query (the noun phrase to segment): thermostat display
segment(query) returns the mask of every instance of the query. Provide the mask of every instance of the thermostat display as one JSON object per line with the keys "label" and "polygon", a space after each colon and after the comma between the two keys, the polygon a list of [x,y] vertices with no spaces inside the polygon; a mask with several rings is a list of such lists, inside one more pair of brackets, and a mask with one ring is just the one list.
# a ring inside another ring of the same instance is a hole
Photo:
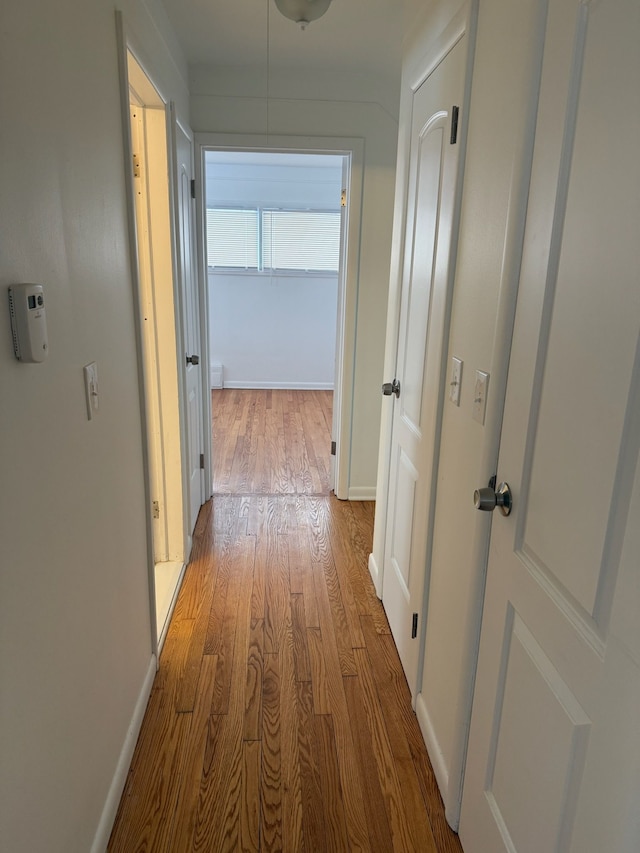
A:
{"label": "thermostat display", "polygon": [[9,303],[13,342],[15,356],[19,361],[34,363],[43,362],[48,354],[48,348],[44,294],[42,285],[25,283],[9,286]]}

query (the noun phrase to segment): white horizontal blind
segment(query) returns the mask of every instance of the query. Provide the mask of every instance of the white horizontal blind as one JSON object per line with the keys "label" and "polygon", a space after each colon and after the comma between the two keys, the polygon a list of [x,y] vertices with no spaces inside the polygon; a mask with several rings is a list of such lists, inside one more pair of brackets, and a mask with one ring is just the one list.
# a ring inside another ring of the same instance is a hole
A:
{"label": "white horizontal blind", "polygon": [[209,267],[228,269],[302,271],[311,272],[338,272],[340,244],[340,211],[325,211],[266,209],[207,208],[207,262]]}
{"label": "white horizontal blind", "polygon": [[262,210],[262,265],[264,269],[283,270],[298,270],[320,272],[334,272],[338,270],[340,239],[340,212],[334,211],[281,210]]}
{"label": "white horizontal blind", "polygon": [[259,221],[257,209],[208,208],[206,217],[207,239],[207,262],[209,267],[237,268],[258,270]]}

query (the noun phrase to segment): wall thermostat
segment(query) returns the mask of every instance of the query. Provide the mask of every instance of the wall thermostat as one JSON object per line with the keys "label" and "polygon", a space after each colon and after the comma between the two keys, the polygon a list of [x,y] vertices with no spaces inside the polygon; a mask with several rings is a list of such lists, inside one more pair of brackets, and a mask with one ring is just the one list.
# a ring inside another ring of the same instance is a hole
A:
{"label": "wall thermostat", "polygon": [[42,285],[26,283],[9,286],[9,304],[14,352],[17,359],[24,362],[36,363],[44,361],[48,354],[48,348],[44,294]]}

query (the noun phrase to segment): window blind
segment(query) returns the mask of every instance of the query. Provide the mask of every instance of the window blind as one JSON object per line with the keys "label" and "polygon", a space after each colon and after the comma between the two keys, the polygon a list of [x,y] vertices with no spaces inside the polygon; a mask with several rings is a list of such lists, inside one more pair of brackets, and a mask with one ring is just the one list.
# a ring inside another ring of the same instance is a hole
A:
{"label": "window blind", "polygon": [[207,230],[207,261],[209,267],[230,269],[295,271],[306,272],[338,272],[340,241],[340,211],[325,211],[266,209],[208,208],[206,224]]}
{"label": "window blind", "polygon": [[338,270],[340,239],[340,212],[299,211],[287,210],[262,210],[262,257],[263,267],[278,270],[328,271],[334,272]]}
{"label": "window blind", "polygon": [[206,218],[207,240],[207,262],[209,267],[219,267],[247,269],[258,269],[258,245],[259,235],[258,230],[259,222],[257,209],[208,208]]}

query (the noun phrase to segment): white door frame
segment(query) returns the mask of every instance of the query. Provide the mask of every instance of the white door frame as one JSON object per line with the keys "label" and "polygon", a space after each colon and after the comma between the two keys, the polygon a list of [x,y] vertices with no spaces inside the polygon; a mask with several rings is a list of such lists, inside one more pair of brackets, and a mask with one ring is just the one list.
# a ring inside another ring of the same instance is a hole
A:
{"label": "white door frame", "polygon": [[[364,145],[362,138],[324,137],[206,133],[196,133],[196,185],[198,225],[198,253],[201,287],[201,322],[205,329],[202,350],[207,369],[202,371],[204,386],[204,404],[208,411],[206,415],[211,423],[211,400],[209,372],[210,357],[207,326],[209,317],[205,233],[205,199],[202,191],[205,175],[204,157],[206,150],[246,151],[343,155],[350,159],[350,180],[347,189],[348,232],[345,263],[341,265],[338,288],[338,318],[336,348],[337,355],[334,389],[334,408],[337,412],[337,434],[331,437],[336,441],[334,492],[339,499],[348,499],[352,441],[352,423],[357,301],[359,274],[359,242],[362,196]],[[212,492],[212,450],[210,441],[205,443],[205,490],[208,497]]]}
{"label": "white door frame", "polygon": [[[132,294],[135,326],[142,435],[142,450],[145,479],[145,509],[147,540],[147,563],[149,583],[149,606],[152,654],[158,658],[183,575],[190,547],[191,535],[186,518],[185,487],[187,473],[184,462],[184,435],[186,427],[183,372],[179,369],[182,350],[182,320],[176,260],[176,231],[174,187],[170,177],[174,170],[175,155],[170,128],[170,104],[145,64],[134,37],[127,29],[121,12],[116,11],[116,21],[125,163],[125,178],[129,225],[129,241],[133,290]],[[166,445],[163,454],[158,454],[152,446],[153,440],[148,414],[148,404],[154,393],[150,386],[154,381],[149,369],[144,330],[145,320],[142,310],[142,287],[139,262],[134,178],[132,164],[133,156],[129,107],[130,100],[129,55],[133,58],[159,99],[158,109],[162,111],[164,131],[166,138],[167,180],[167,238],[170,242],[173,312],[172,330],[175,335],[175,380],[177,404],[173,410],[176,429],[171,432],[171,453],[180,460],[180,469],[173,489],[181,493],[176,499],[167,525],[177,531],[170,544],[170,556],[178,569],[167,615],[158,624],[156,594],[156,568],[154,542],[154,494],[153,485],[165,472],[152,473],[154,460],[164,464],[167,452]]]}

